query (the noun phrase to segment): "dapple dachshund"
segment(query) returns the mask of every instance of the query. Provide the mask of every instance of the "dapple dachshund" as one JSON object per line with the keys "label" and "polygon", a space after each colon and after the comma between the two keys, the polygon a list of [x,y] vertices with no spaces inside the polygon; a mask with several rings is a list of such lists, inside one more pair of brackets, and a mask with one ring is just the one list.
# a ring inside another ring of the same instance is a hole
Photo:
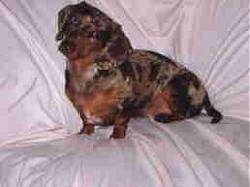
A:
{"label": "dapple dachshund", "polygon": [[58,18],[58,32],[55,40],[60,41],[59,50],[67,57],[67,65],[65,73],[66,81],[66,93],[83,120],[83,127],[80,133],[91,134],[94,132],[94,126],[99,125],[103,126],[114,125],[113,133],[111,135],[112,138],[125,138],[127,124],[131,117],[149,117],[158,122],[167,123],[179,120],[183,120],[200,114],[204,108],[209,116],[213,117],[211,123],[217,123],[222,119],[222,115],[212,105],[209,99],[208,94],[204,86],[195,74],[179,64],[168,58],[155,52],[144,50],[133,49],[129,40],[124,33],[121,26],[101,11],[85,2],[72,5],[65,6],[59,13]]}

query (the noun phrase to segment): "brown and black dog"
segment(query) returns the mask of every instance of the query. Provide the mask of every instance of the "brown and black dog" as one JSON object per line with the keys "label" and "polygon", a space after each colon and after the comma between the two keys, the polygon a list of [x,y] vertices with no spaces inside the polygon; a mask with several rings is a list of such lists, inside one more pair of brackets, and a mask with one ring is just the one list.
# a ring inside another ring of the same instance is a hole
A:
{"label": "brown and black dog", "polygon": [[120,25],[114,21],[101,11],[85,2],[74,5],[69,5],[65,7],[59,12],[58,19],[58,32],[56,38],[60,42],[59,49],[67,58],[67,67],[65,72],[66,80],[66,93],[69,98],[79,113],[83,121],[83,128],[81,133],[90,134],[94,132],[94,125],[115,125],[111,137],[116,138],[124,138],[128,121],[132,117],[149,117],[159,122],[166,123],[174,121],[186,119],[200,114],[204,108],[208,115],[212,117],[212,123],[218,122],[222,119],[222,115],[211,104],[207,93],[201,81],[191,72],[167,57],[151,51],[133,49],[128,39],[125,35]]}

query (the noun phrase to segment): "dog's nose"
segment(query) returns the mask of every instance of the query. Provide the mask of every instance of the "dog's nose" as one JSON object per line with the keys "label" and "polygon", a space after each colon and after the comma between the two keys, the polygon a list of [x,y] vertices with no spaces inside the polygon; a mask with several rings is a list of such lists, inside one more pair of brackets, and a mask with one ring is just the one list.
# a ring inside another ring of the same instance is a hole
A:
{"label": "dog's nose", "polygon": [[70,54],[68,53],[74,52],[75,48],[74,44],[71,42],[67,41],[63,41],[63,43],[62,41],[58,48],[60,52],[64,54],[65,55]]}
{"label": "dog's nose", "polygon": [[59,41],[62,40],[64,36],[63,32],[59,31],[57,34],[55,39],[57,40],[55,41]]}
{"label": "dog's nose", "polygon": [[59,46],[58,48],[60,52],[64,54],[64,55],[67,54],[68,50],[69,50],[69,46],[64,42],[62,42]]}

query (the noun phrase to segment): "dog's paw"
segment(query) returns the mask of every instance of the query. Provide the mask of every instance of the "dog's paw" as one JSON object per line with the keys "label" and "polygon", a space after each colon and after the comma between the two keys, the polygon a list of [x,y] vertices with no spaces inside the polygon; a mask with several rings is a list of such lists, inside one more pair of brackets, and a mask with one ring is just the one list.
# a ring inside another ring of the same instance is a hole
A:
{"label": "dog's paw", "polygon": [[123,128],[114,128],[113,132],[110,136],[110,138],[118,139],[122,139],[125,138],[125,129]]}
{"label": "dog's paw", "polygon": [[93,134],[95,129],[94,130],[94,125],[90,124],[85,124],[84,126],[78,134],[78,135],[82,134],[86,134],[89,135]]}
{"label": "dog's paw", "polygon": [[166,113],[159,113],[154,116],[154,120],[161,123],[168,123],[172,121],[171,119],[171,115],[170,115]]}

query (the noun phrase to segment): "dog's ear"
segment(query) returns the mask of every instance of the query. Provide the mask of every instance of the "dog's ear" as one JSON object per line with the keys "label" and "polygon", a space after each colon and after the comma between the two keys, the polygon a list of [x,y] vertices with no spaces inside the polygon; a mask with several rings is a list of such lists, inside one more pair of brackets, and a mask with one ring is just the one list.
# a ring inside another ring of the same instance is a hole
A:
{"label": "dog's ear", "polygon": [[120,64],[128,59],[132,52],[132,47],[130,42],[126,35],[124,33],[121,26],[120,25],[116,23],[112,23],[112,27],[111,36],[107,43],[106,48],[106,50],[105,50],[111,60],[116,62],[116,66],[120,65]]}
{"label": "dog's ear", "polygon": [[127,61],[131,54],[133,50],[128,38],[127,38],[123,32],[117,32],[119,33],[111,34],[111,38],[106,42],[106,46],[104,47],[103,51],[100,56],[96,59],[96,62],[98,69],[105,70],[110,70],[119,66],[124,62]]}
{"label": "dog's ear", "polygon": [[59,11],[58,16],[58,31],[56,36],[56,40],[58,41],[63,39],[63,28],[70,13],[70,11],[72,7],[72,5],[69,5],[63,8],[63,9]]}
{"label": "dog's ear", "polygon": [[123,34],[119,34],[115,39],[111,40],[111,41],[107,49],[107,51],[112,59],[115,59],[118,63],[127,60],[132,50],[131,44],[130,43],[127,37]]}

